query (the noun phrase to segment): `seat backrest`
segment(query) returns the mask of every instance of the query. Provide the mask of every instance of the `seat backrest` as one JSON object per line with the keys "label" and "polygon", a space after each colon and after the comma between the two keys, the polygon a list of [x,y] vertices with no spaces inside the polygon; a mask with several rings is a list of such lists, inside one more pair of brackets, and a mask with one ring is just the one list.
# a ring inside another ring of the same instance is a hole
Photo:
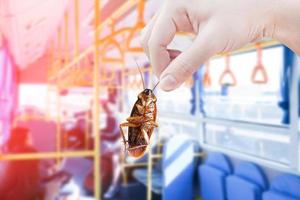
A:
{"label": "seat backrest", "polygon": [[227,199],[230,200],[261,200],[263,191],[267,189],[268,185],[267,179],[261,168],[254,164],[249,162],[241,162],[236,168],[234,174],[230,176],[227,177],[226,182],[226,189]]}
{"label": "seat backrest", "polygon": [[210,152],[212,153],[209,153],[205,163],[199,166],[199,173],[198,173],[200,185],[200,194],[203,199],[208,200],[225,200],[226,198],[226,189],[225,185],[226,177],[230,174],[232,173],[232,166],[230,161],[228,157],[224,154],[215,152]]}
{"label": "seat backrest", "polygon": [[243,162],[239,164],[239,165],[236,169],[234,174],[257,185],[262,189],[264,190],[267,189],[268,185],[268,182],[266,177],[262,169],[255,164],[248,162]]}
{"label": "seat backrest", "polygon": [[221,170],[227,173],[231,173],[232,171],[232,167],[231,163],[226,155],[222,154],[223,153],[212,152],[211,154],[210,152],[205,162],[205,164]]}
{"label": "seat backrest", "polygon": [[163,199],[182,200],[180,199],[193,200],[193,176],[195,171],[194,158],[195,146],[195,142],[184,135],[176,135],[169,140],[165,145],[163,152],[162,166],[163,168]]}
{"label": "seat backrest", "polygon": [[283,196],[288,196],[293,198],[300,199],[300,177],[298,176],[293,175],[289,174],[284,174],[274,178],[271,184],[271,186],[270,190],[279,193]]}

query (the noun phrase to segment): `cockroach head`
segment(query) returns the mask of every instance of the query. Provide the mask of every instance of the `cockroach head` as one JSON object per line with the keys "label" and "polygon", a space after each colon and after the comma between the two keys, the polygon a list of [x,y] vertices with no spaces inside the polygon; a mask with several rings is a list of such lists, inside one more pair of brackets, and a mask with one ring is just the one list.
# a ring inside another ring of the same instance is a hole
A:
{"label": "cockroach head", "polygon": [[153,94],[153,91],[150,89],[145,89],[142,93],[149,96]]}
{"label": "cockroach head", "polygon": [[156,99],[156,98],[152,90],[150,89],[144,89],[138,96],[139,99],[147,100],[152,99]]}

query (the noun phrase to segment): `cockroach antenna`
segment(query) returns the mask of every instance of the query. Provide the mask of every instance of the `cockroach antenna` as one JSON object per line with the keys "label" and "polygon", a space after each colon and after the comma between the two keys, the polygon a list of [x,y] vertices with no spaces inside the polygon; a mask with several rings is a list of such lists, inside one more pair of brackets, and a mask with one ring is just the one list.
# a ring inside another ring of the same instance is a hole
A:
{"label": "cockroach antenna", "polygon": [[152,90],[153,91],[154,91],[156,87],[157,87],[160,82],[161,81],[158,81]]}
{"label": "cockroach antenna", "polygon": [[142,81],[143,85],[143,88],[145,91],[146,87],[145,89],[145,84],[143,76],[140,68],[138,64],[136,59],[134,59],[139,71]]}

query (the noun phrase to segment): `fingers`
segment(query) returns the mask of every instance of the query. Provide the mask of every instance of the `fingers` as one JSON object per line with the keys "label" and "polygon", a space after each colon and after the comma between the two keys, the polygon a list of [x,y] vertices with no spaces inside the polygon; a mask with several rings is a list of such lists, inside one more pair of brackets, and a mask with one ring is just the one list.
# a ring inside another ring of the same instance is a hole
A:
{"label": "fingers", "polygon": [[169,65],[170,61],[171,61],[169,53],[167,50],[167,45],[172,41],[175,36],[176,32],[176,26],[173,21],[171,17],[162,13],[158,18],[155,24],[154,24],[152,32],[150,37],[148,43],[150,62],[153,67],[154,71],[155,74],[159,76],[165,68],[165,67]]}
{"label": "fingers", "polygon": [[147,55],[154,70],[154,73],[159,76],[164,69],[171,61],[169,54],[166,48],[169,43],[171,42],[175,35],[176,31],[176,27],[170,15],[164,11],[166,10],[162,10],[154,16],[142,32],[141,41],[143,47]]}
{"label": "fingers", "polygon": [[147,44],[151,35],[153,27],[157,18],[159,14],[160,13],[156,13],[149,22],[146,27],[142,30],[141,39],[141,44],[145,51],[145,52],[149,58],[149,50]]}
{"label": "fingers", "polygon": [[190,48],[178,55],[166,68],[162,73],[160,77],[160,86],[163,90],[168,91],[175,89],[178,87],[190,76],[208,59],[218,51],[216,47],[218,47],[218,41],[211,42],[215,39],[213,34],[217,31],[215,27],[211,26],[205,26],[199,33],[197,37]]}

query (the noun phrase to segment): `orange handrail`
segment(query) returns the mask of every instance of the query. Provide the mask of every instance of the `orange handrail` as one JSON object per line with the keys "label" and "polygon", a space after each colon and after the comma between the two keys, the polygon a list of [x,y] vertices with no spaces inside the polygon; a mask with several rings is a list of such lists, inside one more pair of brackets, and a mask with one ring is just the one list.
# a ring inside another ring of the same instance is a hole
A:
{"label": "orange handrail", "polygon": [[[104,64],[111,63],[119,63],[120,65],[124,65],[124,59],[125,59],[123,50],[121,47],[120,43],[113,38],[115,37],[111,36],[110,35],[104,44],[103,43],[102,52],[103,52],[102,56],[102,60]],[[110,70],[110,73],[109,73],[107,68],[104,67],[102,71],[101,69],[101,75],[102,73],[101,79],[104,81],[108,81],[108,82],[112,81],[115,77],[116,73],[114,69]],[[120,57],[110,57],[106,54],[110,48],[114,48],[117,49],[120,55]],[[114,35],[115,31],[114,26],[115,26],[115,22],[116,21],[112,20],[111,27],[111,34]]]}
{"label": "orange handrail", "polygon": [[[115,40],[113,36],[108,36],[107,40],[104,43],[102,47],[102,61],[105,62],[118,62],[123,63],[124,59],[124,53],[122,48],[121,47],[120,43]],[[114,49],[113,48],[117,49],[120,54],[120,57],[111,57],[106,54],[110,49]],[[113,35],[115,34],[115,30],[114,25],[115,27],[115,22],[116,21],[112,20],[111,27],[111,35]]]}
{"label": "orange handrail", "polygon": [[137,12],[138,12],[137,16],[137,20],[136,24],[132,29],[132,30],[129,35],[126,42],[126,51],[131,52],[144,52],[143,48],[140,46],[136,47],[132,47],[131,44],[132,40],[133,40],[135,35],[142,29],[143,29],[145,25],[144,18],[144,13],[145,1],[143,0],[139,0],[139,2],[137,6]]}
{"label": "orange handrail", "polygon": [[[221,75],[219,80],[219,84],[222,86],[225,85],[236,86],[237,82],[236,78],[231,69],[230,68],[230,56],[227,54],[225,57],[225,69]],[[226,83],[225,84],[224,79],[227,75],[228,76],[231,78],[232,82],[230,83]]]}
{"label": "orange handrail", "polygon": [[[268,81],[268,76],[265,68],[262,62],[262,49],[260,44],[258,43],[256,44],[257,50],[257,62],[255,67],[252,72],[251,79],[252,83],[257,84],[266,84]],[[262,75],[262,79],[260,80],[257,79],[257,75],[260,71]]]}
{"label": "orange handrail", "polygon": [[205,64],[205,72],[203,78],[203,83],[204,87],[208,87],[211,86],[211,80],[209,68],[210,68],[210,61],[208,60]]}

